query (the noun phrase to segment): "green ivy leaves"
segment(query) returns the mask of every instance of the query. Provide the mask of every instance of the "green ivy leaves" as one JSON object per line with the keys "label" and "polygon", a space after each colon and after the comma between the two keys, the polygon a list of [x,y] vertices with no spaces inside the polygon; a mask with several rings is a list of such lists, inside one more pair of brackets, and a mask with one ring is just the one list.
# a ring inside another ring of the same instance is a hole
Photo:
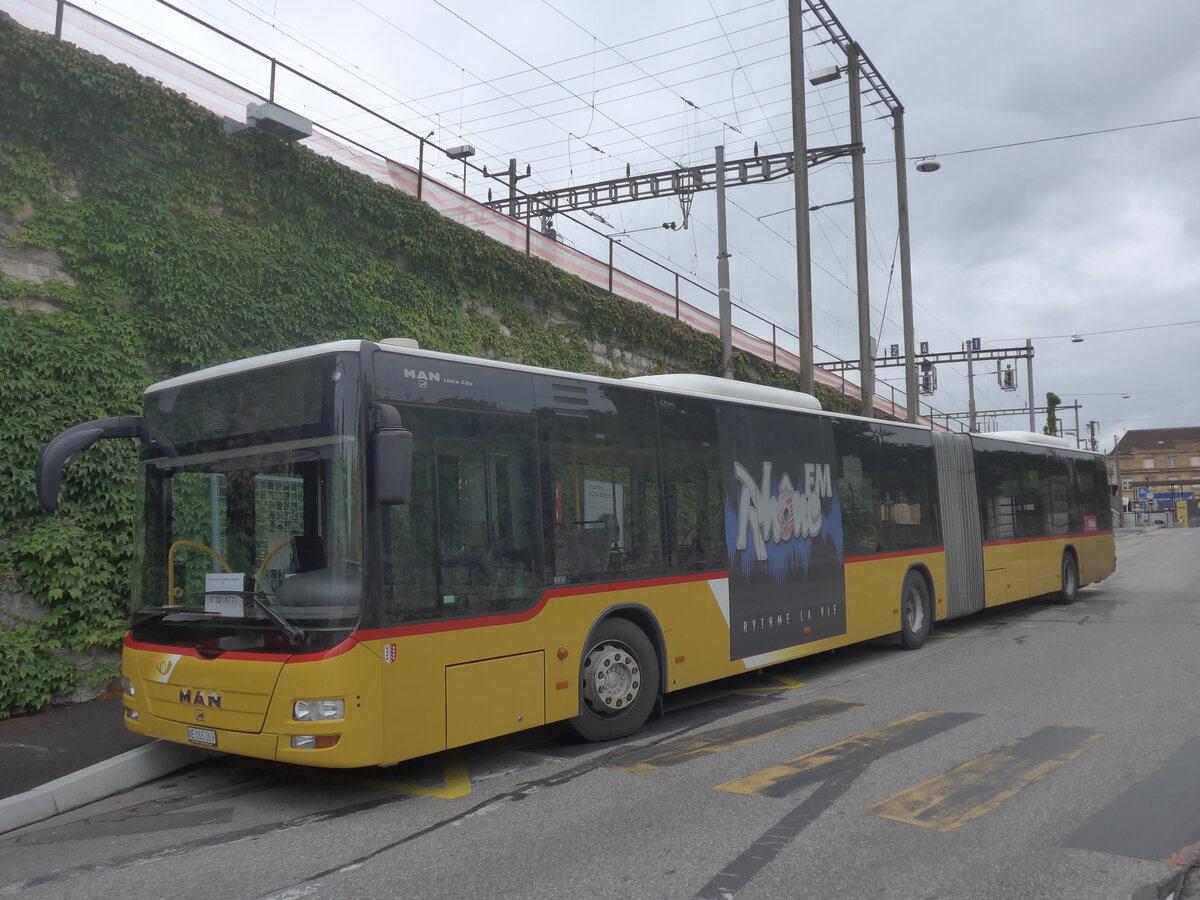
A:
{"label": "green ivy leaves", "polygon": [[66,651],[49,640],[45,629],[39,625],[22,625],[0,630],[0,659],[4,659],[4,665],[0,667],[0,719],[14,714],[35,710],[51,700],[56,695],[66,692],[76,684],[78,673],[67,658]]}

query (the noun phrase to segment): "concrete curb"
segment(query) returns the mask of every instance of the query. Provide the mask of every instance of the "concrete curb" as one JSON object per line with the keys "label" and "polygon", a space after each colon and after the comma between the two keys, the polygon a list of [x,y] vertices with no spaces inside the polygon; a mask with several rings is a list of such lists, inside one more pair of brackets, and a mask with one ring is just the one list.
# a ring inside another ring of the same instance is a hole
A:
{"label": "concrete curb", "polygon": [[150,781],[186,766],[212,757],[212,752],[157,740],[22,793],[0,800],[0,834],[43,820]]}

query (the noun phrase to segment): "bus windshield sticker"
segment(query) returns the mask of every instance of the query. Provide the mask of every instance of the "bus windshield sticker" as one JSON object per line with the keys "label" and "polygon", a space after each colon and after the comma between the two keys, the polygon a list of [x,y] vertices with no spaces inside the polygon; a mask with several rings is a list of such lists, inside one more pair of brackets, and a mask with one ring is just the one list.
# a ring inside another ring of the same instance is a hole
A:
{"label": "bus windshield sticker", "polygon": [[718,416],[723,452],[724,505],[729,567],[730,659],[742,659],[846,633],[843,529],[840,503],[837,495],[836,456],[832,427],[827,420],[760,409],[740,409],[720,406]]}
{"label": "bus windshield sticker", "polygon": [[205,612],[230,617],[244,617],[242,593],[245,579],[244,573],[209,572],[205,574]]}

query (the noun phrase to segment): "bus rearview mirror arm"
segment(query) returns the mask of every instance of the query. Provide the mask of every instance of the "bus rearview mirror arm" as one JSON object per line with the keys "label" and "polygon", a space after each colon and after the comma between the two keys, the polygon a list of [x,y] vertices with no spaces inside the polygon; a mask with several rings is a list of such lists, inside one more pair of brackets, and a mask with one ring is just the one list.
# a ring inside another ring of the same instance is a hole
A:
{"label": "bus rearview mirror arm", "polygon": [[79,454],[101,439],[126,438],[138,438],[148,447],[160,449],[167,456],[178,456],[173,446],[167,441],[140,416],[122,416],[89,421],[69,428],[52,438],[43,450],[37,466],[36,486],[39,503],[48,514],[57,508],[63,471]]}

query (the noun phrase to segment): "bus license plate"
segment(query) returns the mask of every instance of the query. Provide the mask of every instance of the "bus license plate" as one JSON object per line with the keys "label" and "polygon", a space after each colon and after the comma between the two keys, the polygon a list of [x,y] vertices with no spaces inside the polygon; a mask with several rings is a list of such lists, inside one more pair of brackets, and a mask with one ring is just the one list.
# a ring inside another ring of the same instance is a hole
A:
{"label": "bus license plate", "polygon": [[217,735],[215,730],[189,726],[187,729],[187,738],[189,742],[211,747],[217,747]]}

